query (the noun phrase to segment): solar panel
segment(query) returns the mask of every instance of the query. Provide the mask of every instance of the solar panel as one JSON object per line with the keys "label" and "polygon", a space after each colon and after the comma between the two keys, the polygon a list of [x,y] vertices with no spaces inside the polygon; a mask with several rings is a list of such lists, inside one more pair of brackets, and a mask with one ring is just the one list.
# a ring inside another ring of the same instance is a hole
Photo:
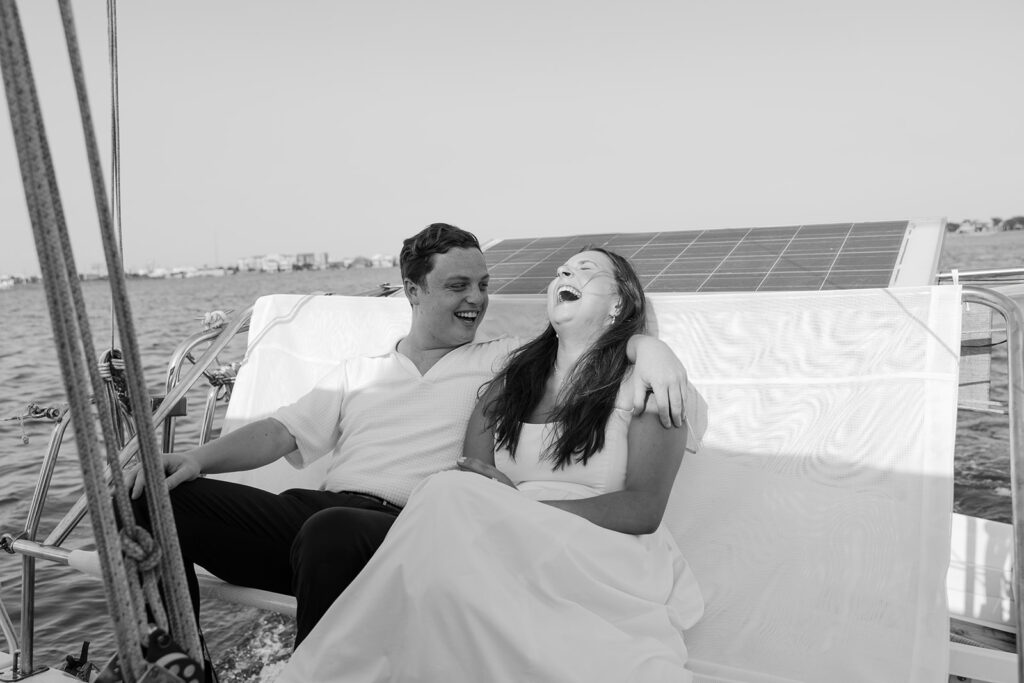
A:
{"label": "solar panel", "polygon": [[[491,275],[491,294],[543,294],[559,265],[587,245],[601,246],[631,259],[647,292],[707,292],[840,289],[886,287],[897,284],[930,284],[941,243],[942,228],[930,230],[928,240],[909,240],[917,224],[906,220],[898,221],[776,227],[632,233],[589,234],[564,237],[519,238],[496,241],[485,249]],[[927,282],[898,282],[900,268],[911,261],[923,262],[926,267],[906,270],[927,273]]]}

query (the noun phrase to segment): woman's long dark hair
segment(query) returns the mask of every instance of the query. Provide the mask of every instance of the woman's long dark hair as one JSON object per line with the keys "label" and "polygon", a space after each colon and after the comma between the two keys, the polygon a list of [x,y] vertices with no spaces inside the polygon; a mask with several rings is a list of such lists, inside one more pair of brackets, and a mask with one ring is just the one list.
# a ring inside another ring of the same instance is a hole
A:
{"label": "woman's long dark hair", "polygon": [[[611,260],[621,303],[618,315],[591,347],[584,352],[565,381],[549,421],[555,425],[555,439],[546,457],[554,462],[553,470],[563,468],[574,460],[585,465],[589,457],[603,448],[606,424],[614,408],[620,385],[629,365],[626,353],[627,343],[632,336],[646,332],[646,302],[640,281],[629,261],[615,252],[588,246],[580,251],[599,251]],[[542,334],[513,353],[505,366],[493,380],[500,389],[496,397],[485,408],[485,415],[495,434],[495,448],[507,448],[514,459],[519,440],[522,422],[526,421],[543,396],[547,378],[554,370],[558,344],[555,331],[550,323]]]}

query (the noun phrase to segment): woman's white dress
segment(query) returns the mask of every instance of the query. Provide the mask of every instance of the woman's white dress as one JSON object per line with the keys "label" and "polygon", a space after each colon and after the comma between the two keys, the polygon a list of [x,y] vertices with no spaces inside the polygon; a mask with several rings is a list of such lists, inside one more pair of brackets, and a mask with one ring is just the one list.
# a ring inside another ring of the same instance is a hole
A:
{"label": "woman's white dress", "polygon": [[629,411],[616,410],[606,428],[606,446],[587,463],[552,471],[551,462],[541,458],[548,435],[547,425],[524,424],[514,463],[505,452],[495,453],[495,464],[518,484],[518,490],[474,473],[455,471],[435,474],[418,487],[370,563],[338,599],[296,651],[278,680],[311,683],[318,681],[570,682],[690,681],[685,665],[687,654],[681,631],[696,623],[704,609],[697,583],[666,528],[642,537],[618,533],[538,501],[590,497],[624,487]]}

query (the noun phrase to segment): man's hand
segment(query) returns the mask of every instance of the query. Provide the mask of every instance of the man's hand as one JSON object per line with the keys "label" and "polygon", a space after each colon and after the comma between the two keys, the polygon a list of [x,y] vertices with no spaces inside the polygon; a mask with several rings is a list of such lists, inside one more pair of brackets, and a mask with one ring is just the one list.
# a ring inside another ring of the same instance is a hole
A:
{"label": "man's hand", "polygon": [[517,488],[508,476],[492,465],[473,458],[461,458],[457,461],[457,465],[462,471],[471,472],[490,478],[513,488]]}
{"label": "man's hand", "polygon": [[635,342],[635,359],[633,375],[633,397],[634,415],[642,414],[648,401],[647,394],[651,393],[659,413],[661,424],[666,428],[683,426],[685,415],[683,401],[687,385],[687,372],[674,352],[663,342],[653,337],[639,335],[633,338]]}
{"label": "man's hand", "polygon": [[[161,455],[164,472],[167,476],[166,483],[169,491],[181,483],[195,479],[201,474],[200,465],[188,453],[169,453]],[[132,499],[138,499],[142,494],[145,484],[145,480],[142,468],[138,466],[125,473],[125,482],[130,492]]]}

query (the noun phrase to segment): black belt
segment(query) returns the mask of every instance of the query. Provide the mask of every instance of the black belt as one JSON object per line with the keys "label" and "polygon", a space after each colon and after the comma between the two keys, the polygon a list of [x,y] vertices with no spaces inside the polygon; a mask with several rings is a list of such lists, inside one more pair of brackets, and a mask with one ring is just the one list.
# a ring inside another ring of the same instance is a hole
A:
{"label": "black belt", "polygon": [[350,495],[358,496],[375,502],[387,508],[392,508],[400,511],[402,507],[380,497],[374,495],[361,492],[351,491],[342,491],[339,493]]}

